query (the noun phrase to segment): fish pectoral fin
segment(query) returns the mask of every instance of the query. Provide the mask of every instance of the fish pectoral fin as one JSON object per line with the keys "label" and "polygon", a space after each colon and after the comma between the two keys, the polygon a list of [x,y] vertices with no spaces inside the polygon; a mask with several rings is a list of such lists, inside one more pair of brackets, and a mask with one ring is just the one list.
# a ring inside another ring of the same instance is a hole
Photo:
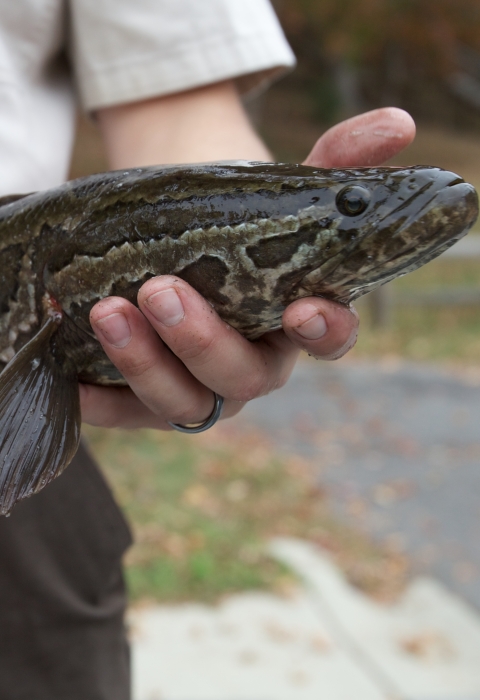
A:
{"label": "fish pectoral fin", "polygon": [[39,491],[62,472],[72,459],[78,447],[81,426],[78,380],[74,373],[65,371],[52,354],[51,339],[58,327],[57,320],[49,317],[43,327],[13,358],[0,375],[0,515],[8,514],[15,503]]}

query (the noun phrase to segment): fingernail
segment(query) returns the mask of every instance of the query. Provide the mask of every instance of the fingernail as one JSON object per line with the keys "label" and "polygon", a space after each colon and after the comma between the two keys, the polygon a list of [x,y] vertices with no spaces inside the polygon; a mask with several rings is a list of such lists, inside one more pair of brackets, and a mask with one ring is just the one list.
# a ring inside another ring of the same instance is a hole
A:
{"label": "fingernail", "polygon": [[325,335],[327,331],[327,326],[326,321],[323,315],[316,310],[316,313],[297,327],[295,328],[296,332],[304,338],[310,340],[315,340],[319,339]]}
{"label": "fingernail", "polygon": [[94,327],[99,330],[101,334],[107,342],[117,348],[124,348],[131,341],[131,329],[125,316],[121,313],[114,313],[95,321]]}
{"label": "fingernail", "polygon": [[169,288],[153,294],[145,300],[149,310],[156,319],[166,326],[173,326],[178,324],[184,317],[184,309],[180,297],[173,288]]}

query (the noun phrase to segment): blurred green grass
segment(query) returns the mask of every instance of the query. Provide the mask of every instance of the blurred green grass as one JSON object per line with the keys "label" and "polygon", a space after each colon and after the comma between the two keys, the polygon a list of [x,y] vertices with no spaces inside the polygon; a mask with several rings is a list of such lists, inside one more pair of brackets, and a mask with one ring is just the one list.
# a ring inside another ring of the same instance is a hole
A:
{"label": "blurred green grass", "polygon": [[293,575],[268,556],[264,547],[271,536],[280,535],[306,538],[327,548],[352,581],[363,590],[382,599],[391,598],[402,588],[408,565],[401,554],[371,542],[365,537],[340,523],[330,514],[325,494],[314,479],[312,466],[298,457],[280,458],[264,437],[252,433],[240,435],[221,425],[202,435],[192,436],[151,431],[127,432],[86,427],[87,438],[134,530],[135,542],[126,559],[126,575],[132,600],[182,601],[191,599],[213,601],[226,594],[247,589],[265,589],[286,592],[294,585]]}
{"label": "blurred green grass", "polygon": [[480,259],[463,259],[441,258],[408,275],[389,284],[392,303],[390,322],[383,328],[372,327],[368,296],[357,303],[360,319],[361,331],[352,357],[364,358],[394,355],[408,360],[478,364],[480,360],[480,309],[478,304],[444,306],[401,303],[401,295],[405,292],[415,297],[416,292],[420,296],[426,292],[442,292],[458,289],[480,291]]}

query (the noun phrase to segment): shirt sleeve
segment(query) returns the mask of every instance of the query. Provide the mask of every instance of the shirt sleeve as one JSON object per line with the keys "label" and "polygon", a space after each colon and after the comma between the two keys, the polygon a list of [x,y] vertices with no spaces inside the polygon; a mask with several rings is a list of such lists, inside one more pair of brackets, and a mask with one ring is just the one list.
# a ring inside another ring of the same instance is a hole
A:
{"label": "shirt sleeve", "polygon": [[243,94],[261,90],[278,75],[293,67],[295,59],[268,0],[69,0],[70,16],[71,52],[76,80],[82,106],[87,110],[169,94],[227,79],[235,79]]}

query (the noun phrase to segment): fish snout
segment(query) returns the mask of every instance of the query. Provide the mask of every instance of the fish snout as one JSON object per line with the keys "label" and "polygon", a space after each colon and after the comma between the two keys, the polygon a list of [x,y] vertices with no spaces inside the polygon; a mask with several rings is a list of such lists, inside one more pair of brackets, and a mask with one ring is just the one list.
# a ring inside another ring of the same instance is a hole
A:
{"label": "fish snout", "polygon": [[469,230],[478,218],[479,210],[479,202],[478,195],[474,187],[457,176],[453,173],[448,174],[452,176],[450,182],[437,192],[433,205],[434,209],[438,211],[439,217],[448,219],[451,229],[456,229],[459,235]]}

